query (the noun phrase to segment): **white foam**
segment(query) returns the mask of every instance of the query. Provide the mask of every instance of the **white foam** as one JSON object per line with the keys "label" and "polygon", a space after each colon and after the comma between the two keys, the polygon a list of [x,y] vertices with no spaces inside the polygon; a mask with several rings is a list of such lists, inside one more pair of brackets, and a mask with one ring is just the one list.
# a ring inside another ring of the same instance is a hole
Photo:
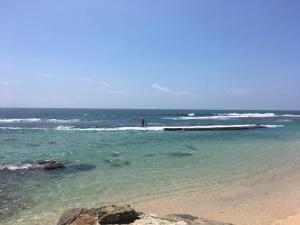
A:
{"label": "white foam", "polygon": [[195,116],[195,113],[189,113],[188,116],[191,117]]}
{"label": "white foam", "polygon": [[69,130],[75,127],[73,126],[59,126],[54,129],[59,130]]}
{"label": "white foam", "polygon": [[270,128],[275,128],[284,127],[284,125],[264,125],[265,127]]}
{"label": "white foam", "polygon": [[[216,129],[237,128],[251,128],[257,126],[256,124],[245,124],[241,125],[215,125],[195,126],[163,126],[143,127],[126,127],[106,128],[77,128],[73,126],[59,126],[55,129],[57,130],[70,131],[163,131],[167,129],[183,129],[181,130],[188,129]],[[284,125],[259,125],[262,127],[267,128],[272,128],[281,127]]]}
{"label": "white foam", "polygon": [[48,128],[34,127],[0,127],[1,130],[45,130]]}
{"label": "white foam", "polygon": [[41,122],[58,123],[69,123],[78,122],[81,120],[77,119],[50,119],[32,118],[20,118],[6,119],[2,118],[4,119],[0,119],[0,123],[30,123]]}
{"label": "white foam", "polygon": [[37,168],[41,166],[30,164],[25,164],[23,165],[6,165],[0,166],[0,171],[2,170],[6,171],[5,170],[13,171],[20,170],[26,170],[34,168]]}
{"label": "white foam", "polygon": [[59,126],[55,129],[58,130],[65,130],[82,131],[161,131],[165,128],[163,127],[159,127],[155,126],[151,127],[125,127],[107,128],[76,128],[73,126]]}
{"label": "white foam", "polygon": [[61,123],[69,123],[78,122],[81,120],[77,119],[71,119],[67,120],[63,119],[45,119],[46,122]]}
{"label": "white foam", "polygon": [[281,114],[283,115],[272,113],[222,113],[224,114],[220,114],[209,116],[196,116],[198,117],[193,116],[173,117],[165,117],[162,119],[179,120],[206,120],[213,119],[222,120],[240,118],[282,118],[286,117],[291,118],[300,118],[300,115],[294,114]]}
{"label": "white foam", "polygon": [[39,122],[42,120],[39,118],[16,118],[12,119],[0,119],[0,123],[13,123],[28,122]]}
{"label": "white foam", "polygon": [[290,114],[285,114],[280,116],[285,117],[289,117],[296,118],[300,118],[300,115]]}
{"label": "white foam", "polygon": [[78,122],[81,120],[79,119],[50,119],[32,118],[17,118],[13,119],[0,119],[0,123],[35,123],[40,122],[57,123],[73,123]]}

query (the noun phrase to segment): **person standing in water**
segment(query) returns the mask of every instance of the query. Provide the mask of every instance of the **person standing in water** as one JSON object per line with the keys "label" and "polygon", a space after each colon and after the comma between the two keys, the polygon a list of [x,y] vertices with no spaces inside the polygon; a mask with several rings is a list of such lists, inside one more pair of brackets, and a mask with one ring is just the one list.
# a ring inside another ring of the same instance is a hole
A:
{"label": "person standing in water", "polygon": [[145,127],[145,122],[144,117],[141,121],[141,126],[144,127]]}

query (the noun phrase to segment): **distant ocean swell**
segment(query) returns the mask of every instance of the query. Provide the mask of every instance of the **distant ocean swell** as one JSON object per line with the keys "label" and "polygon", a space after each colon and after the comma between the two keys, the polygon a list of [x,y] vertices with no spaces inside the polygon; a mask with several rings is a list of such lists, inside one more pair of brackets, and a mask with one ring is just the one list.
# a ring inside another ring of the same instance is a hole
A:
{"label": "distant ocean swell", "polygon": [[[190,113],[188,114],[179,116],[178,114],[174,116],[171,115],[166,117],[162,116],[162,119],[169,120],[221,120],[232,119],[255,118],[259,119],[259,118],[263,119],[264,118],[294,119],[300,119],[300,115],[298,114],[286,114],[264,113],[222,113],[204,114],[200,114],[198,115],[194,113]],[[82,120],[78,118],[71,119],[43,118],[0,118],[0,123],[39,123],[43,122],[48,123],[76,123],[84,121],[87,122],[97,122],[97,120],[87,120],[87,117],[83,120]]]}

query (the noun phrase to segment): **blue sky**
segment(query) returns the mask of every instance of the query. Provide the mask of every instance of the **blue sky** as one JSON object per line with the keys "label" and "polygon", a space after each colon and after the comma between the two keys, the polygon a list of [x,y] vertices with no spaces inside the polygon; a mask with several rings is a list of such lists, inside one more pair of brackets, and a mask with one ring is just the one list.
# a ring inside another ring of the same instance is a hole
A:
{"label": "blue sky", "polygon": [[163,108],[234,109],[300,109],[300,2],[291,0],[280,1],[242,0],[192,0],[188,1],[178,0],[115,0],[61,1],[57,0],[41,1],[20,1],[0,0],[0,107],[77,107],[100,108]]}

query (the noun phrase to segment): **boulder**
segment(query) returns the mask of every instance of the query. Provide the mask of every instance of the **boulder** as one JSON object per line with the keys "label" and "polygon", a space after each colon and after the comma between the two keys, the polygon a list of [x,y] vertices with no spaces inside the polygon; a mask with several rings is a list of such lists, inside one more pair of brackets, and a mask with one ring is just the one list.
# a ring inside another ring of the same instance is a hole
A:
{"label": "boulder", "polygon": [[120,224],[143,225],[233,225],[216,221],[199,218],[188,214],[176,214],[168,215],[162,218],[156,216],[151,214],[147,214],[139,213],[129,206],[118,206],[113,205],[109,206],[105,206],[95,209],[76,208],[66,211],[61,217],[57,225],[91,225],[114,224]]}
{"label": "boulder", "polygon": [[57,225],[97,225],[99,224],[97,220],[97,214],[95,209],[75,208],[74,209],[68,210],[65,212],[64,212],[59,221]]}
{"label": "boulder", "polygon": [[133,222],[138,218],[139,214],[139,213],[129,206],[117,206],[114,205],[110,206],[104,206],[97,209],[98,217],[99,224],[128,224]]}

